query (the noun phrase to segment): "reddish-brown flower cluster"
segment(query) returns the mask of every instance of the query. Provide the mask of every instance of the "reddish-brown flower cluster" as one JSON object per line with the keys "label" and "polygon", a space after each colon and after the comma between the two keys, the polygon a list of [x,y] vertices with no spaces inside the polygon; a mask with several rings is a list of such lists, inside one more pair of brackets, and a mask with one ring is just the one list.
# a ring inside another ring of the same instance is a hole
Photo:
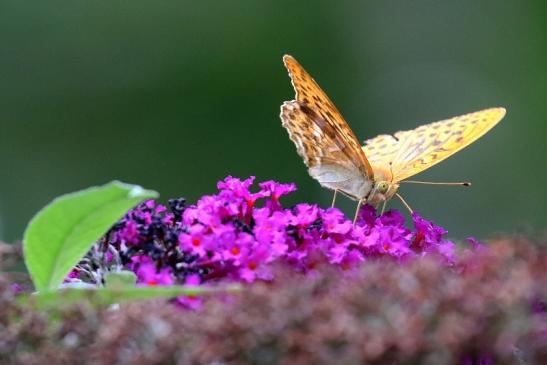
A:
{"label": "reddish-brown flower cluster", "polygon": [[15,305],[7,283],[0,283],[0,363],[20,364],[65,363],[92,364],[172,364],[222,363],[229,364],[343,364],[358,363],[381,364],[547,364],[547,247],[541,243],[515,239],[499,239],[483,248],[459,254],[453,267],[448,267],[432,255],[400,263],[386,258],[372,260],[352,271],[344,272],[327,263],[304,275],[284,266],[273,267],[276,279],[271,282],[257,281],[247,286],[239,295],[208,298],[200,311],[183,311],[165,302],[142,302],[123,305],[117,310],[92,310],[83,303],[55,314],[24,310]]}

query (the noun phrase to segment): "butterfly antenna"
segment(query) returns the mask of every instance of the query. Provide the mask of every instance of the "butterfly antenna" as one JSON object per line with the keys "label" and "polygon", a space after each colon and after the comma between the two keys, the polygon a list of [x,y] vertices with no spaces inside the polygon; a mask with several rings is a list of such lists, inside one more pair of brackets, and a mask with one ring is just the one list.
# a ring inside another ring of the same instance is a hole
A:
{"label": "butterfly antenna", "polygon": [[402,197],[400,194],[396,193],[395,195],[400,199],[404,206],[408,209],[411,214],[413,213],[413,211],[411,207],[409,205]]}
{"label": "butterfly antenna", "polygon": [[401,181],[401,183],[411,183],[415,184],[434,185],[457,186],[469,187],[471,186],[471,182],[429,182],[423,181],[403,180],[405,181]]}

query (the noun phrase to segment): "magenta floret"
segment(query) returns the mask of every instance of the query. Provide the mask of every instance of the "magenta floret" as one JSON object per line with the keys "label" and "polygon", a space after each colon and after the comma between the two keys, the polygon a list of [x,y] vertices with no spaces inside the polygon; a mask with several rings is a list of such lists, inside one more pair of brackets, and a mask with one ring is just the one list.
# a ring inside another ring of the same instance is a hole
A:
{"label": "magenta floret", "polygon": [[318,262],[325,261],[344,270],[349,269],[368,259],[387,257],[400,260],[431,254],[437,254],[453,262],[454,244],[444,238],[447,231],[420,217],[416,212],[412,215],[415,231],[406,228],[404,216],[394,209],[379,216],[371,205],[362,207],[355,225],[337,208],[323,209],[314,204],[301,203],[284,209],[280,201],[282,197],[296,190],[296,185],[268,181],[259,183],[257,191],[252,191],[254,177],[243,180],[229,176],[217,184],[219,190],[216,194],[204,196],[194,205],[187,206],[183,198],[169,200],[169,208],[151,201],[144,202],[126,214],[98,244],[110,259],[110,263],[119,262],[123,268],[133,270],[137,275],[139,283],[153,285],[182,284],[190,280],[201,284],[220,279],[247,282],[272,279],[271,263],[280,262],[287,263],[304,272],[314,268]]}

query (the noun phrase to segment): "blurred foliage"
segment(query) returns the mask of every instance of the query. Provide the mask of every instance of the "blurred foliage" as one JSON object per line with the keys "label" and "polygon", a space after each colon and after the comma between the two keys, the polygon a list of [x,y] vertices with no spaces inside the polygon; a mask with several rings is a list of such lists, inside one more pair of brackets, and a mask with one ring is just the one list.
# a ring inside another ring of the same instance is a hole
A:
{"label": "blurred foliage", "polygon": [[[416,210],[447,228],[453,237],[483,236],[500,231],[540,231],[546,229],[545,155],[547,75],[547,3],[540,1],[484,1],[438,2],[434,1],[296,2],[216,1],[50,2],[5,0],[0,5],[0,165],[4,174],[0,188],[0,237],[9,241],[21,237],[24,225],[36,211],[57,195],[117,178],[157,189],[164,199],[184,195],[191,200],[214,191],[215,181],[229,174],[296,182],[300,189],[294,201],[316,201],[326,206],[332,196],[309,177],[279,121],[279,105],[294,96],[280,57],[285,53],[293,54],[332,97],[360,139],[411,128],[426,122],[494,106],[506,106],[508,114],[503,122],[474,145],[422,175],[421,180],[471,180],[474,184],[472,189],[407,186],[401,192]],[[340,199],[340,205],[349,212],[353,203]]]}
{"label": "blurred foliage", "polygon": [[55,306],[47,311],[18,304],[4,275],[0,275],[0,363],[5,364],[141,364],[424,364],[547,364],[547,270],[547,251],[543,241],[533,242],[516,238],[494,240],[488,249],[462,252],[453,271],[433,255],[401,263],[385,257],[369,261],[357,269],[344,272],[320,264],[308,275],[303,275],[284,265],[274,268],[275,282],[258,281],[248,286],[240,294],[205,297],[200,311],[188,311],[162,300],[123,303],[115,310],[97,307],[93,301],[79,300],[77,304]]}

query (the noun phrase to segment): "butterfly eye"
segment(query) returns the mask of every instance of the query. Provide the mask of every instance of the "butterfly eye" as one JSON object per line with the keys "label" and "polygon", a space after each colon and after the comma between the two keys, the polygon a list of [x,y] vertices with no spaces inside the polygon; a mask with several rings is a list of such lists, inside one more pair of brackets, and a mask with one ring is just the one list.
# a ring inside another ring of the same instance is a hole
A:
{"label": "butterfly eye", "polygon": [[388,191],[389,187],[389,184],[387,182],[383,181],[381,182],[379,182],[377,188],[380,193],[384,194]]}

